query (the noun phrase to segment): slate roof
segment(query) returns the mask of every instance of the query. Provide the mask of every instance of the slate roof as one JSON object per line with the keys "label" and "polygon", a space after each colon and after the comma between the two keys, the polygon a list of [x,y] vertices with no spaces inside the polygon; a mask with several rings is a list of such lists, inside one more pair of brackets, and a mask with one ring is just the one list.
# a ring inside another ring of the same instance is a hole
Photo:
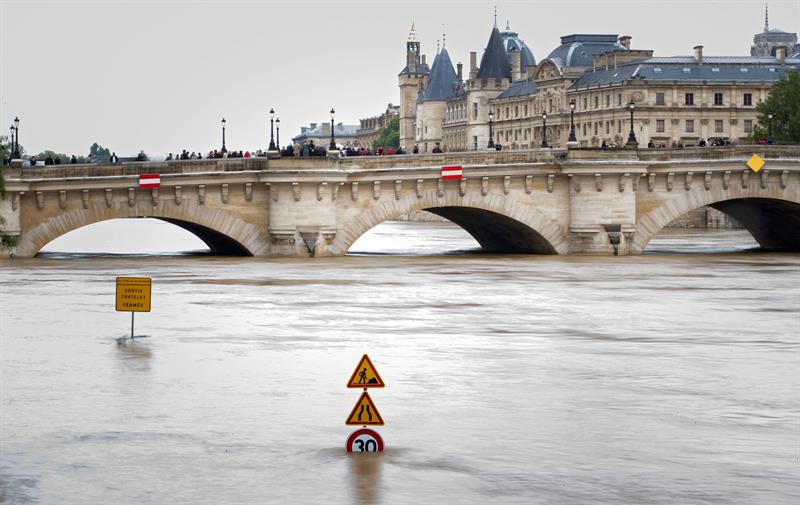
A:
{"label": "slate roof", "polygon": [[638,77],[650,82],[717,82],[773,82],[781,78],[788,70],[800,68],[800,60],[787,60],[787,66],[778,66],[776,58],[724,57],[706,57],[703,64],[696,64],[694,57],[674,57],[672,58],[651,58],[632,62],[619,66],[615,69],[591,71],[586,72],[570,86],[570,90],[617,84],[631,80]]}
{"label": "slate roof", "polygon": [[[330,123],[321,123],[316,128],[308,130],[292,138],[293,141],[302,141],[306,139],[318,139],[322,138],[330,140]],[[343,137],[355,137],[360,125],[352,125],[336,124],[334,127],[334,134],[336,138]]]}
{"label": "slate roof", "polygon": [[506,52],[502,38],[496,25],[492,31],[488,43],[481,60],[478,73],[476,78],[483,79],[511,79],[511,66],[509,62],[509,57]]}
{"label": "slate roof", "polygon": [[499,98],[509,98],[519,96],[531,95],[536,92],[537,87],[535,83],[526,79],[522,79],[513,83],[505,90],[496,97]]}
{"label": "slate roof", "polygon": [[532,52],[522,39],[519,38],[518,33],[511,31],[509,26],[507,23],[506,30],[500,33],[508,58],[509,64],[511,64],[511,53],[513,49],[519,50],[522,70],[523,73],[528,66],[536,66],[536,61]]}
{"label": "slate roof", "polygon": [[458,84],[458,78],[453,66],[447,50],[443,48],[435,57],[431,71],[428,86],[422,98],[422,101],[437,100],[446,100],[452,97]]}
{"label": "slate roof", "polygon": [[[430,73],[430,68],[427,64],[423,64],[418,61],[417,64],[417,69],[416,74],[426,75]],[[397,75],[407,75],[411,74],[407,63],[403,70]]]}
{"label": "slate roof", "polygon": [[561,45],[554,49],[547,57],[553,59],[558,58],[568,67],[592,67],[595,54],[600,54],[616,50],[625,50],[624,46],[618,43],[618,35],[610,34],[606,35],[602,34],[576,34],[561,37]]}

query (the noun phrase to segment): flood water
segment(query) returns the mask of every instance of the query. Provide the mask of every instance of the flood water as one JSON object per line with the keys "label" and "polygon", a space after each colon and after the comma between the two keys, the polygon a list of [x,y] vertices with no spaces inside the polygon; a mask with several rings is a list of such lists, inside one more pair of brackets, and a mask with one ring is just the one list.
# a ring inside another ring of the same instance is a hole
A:
{"label": "flood water", "polygon": [[[442,224],[386,223],[362,238],[345,258],[303,260],[174,256],[114,257],[76,254],[68,240],[38,259],[0,262],[2,301],[0,316],[0,502],[19,504],[253,504],[800,504],[800,372],[800,255],[758,253],[747,232],[666,231],[655,238],[645,255],[634,257],[562,257],[483,255],[460,229]],[[345,438],[354,430],[343,423],[361,392],[344,386],[363,353],[368,353],[388,387],[370,393],[386,424],[378,429],[387,444],[384,454],[344,454]],[[137,340],[118,340],[130,331],[130,314],[114,312],[115,276],[153,277],[153,311],[136,317]],[[138,245],[145,254],[177,247],[197,249],[196,239],[157,233],[168,245]],[[114,253],[112,234],[94,232],[102,250]]]}

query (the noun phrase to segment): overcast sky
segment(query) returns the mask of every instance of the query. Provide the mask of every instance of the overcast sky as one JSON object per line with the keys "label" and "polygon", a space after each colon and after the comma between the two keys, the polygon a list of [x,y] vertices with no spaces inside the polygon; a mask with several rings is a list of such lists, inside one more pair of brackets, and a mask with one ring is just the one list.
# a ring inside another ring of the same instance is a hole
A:
{"label": "overcast sky", "polygon": [[[468,66],[469,50],[482,51],[492,28],[494,3],[502,29],[507,20],[531,48],[538,62],[559,44],[559,36],[574,33],[608,33],[632,35],[632,48],[653,49],[658,57],[692,53],[692,46],[704,44],[706,55],[748,55],[753,36],[764,28],[764,2],[747,0],[629,0],[381,1],[135,0],[76,1],[0,0],[0,116],[6,133],[15,115],[20,117],[20,142],[30,153],[50,149],[69,154],[85,154],[95,140],[122,155],[131,155],[143,149],[155,158],[184,148],[204,152],[220,146],[220,119],[228,119],[227,142],[228,149],[266,149],[269,132],[267,109],[274,107],[282,122],[281,142],[285,145],[305,124],[329,120],[328,110],[335,107],[337,121],[355,125],[359,118],[376,115],[390,102],[398,103],[397,75],[405,63],[405,42],[413,20],[429,64],[444,30],[451,58]],[[800,0],[770,0],[770,27],[800,32]]]}

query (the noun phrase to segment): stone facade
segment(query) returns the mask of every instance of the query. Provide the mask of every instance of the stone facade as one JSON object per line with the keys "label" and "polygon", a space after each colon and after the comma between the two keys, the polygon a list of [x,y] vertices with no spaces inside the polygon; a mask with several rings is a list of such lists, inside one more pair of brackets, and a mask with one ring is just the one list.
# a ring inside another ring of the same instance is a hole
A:
{"label": "stone facade", "polygon": [[357,146],[373,149],[373,144],[380,134],[381,130],[388,125],[391,120],[399,115],[399,107],[389,103],[383,114],[367,118],[359,119],[360,125],[356,133]]}

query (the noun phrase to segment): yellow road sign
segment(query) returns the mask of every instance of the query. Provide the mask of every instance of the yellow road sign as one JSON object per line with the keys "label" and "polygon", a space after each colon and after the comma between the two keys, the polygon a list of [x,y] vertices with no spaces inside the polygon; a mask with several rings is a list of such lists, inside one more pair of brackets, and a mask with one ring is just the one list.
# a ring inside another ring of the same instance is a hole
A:
{"label": "yellow road sign", "polygon": [[385,384],[367,354],[364,354],[353,373],[347,385],[348,388],[356,388],[385,387]]}
{"label": "yellow road sign", "polygon": [[750,168],[755,172],[757,172],[762,169],[765,164],[764,160],[756,154],[753,154],[746,164]]}
{"label": "yellow road sign", "polygon": [[142,312],[149,312],[151,309],[151,278],[123,277],[116,277],[116,311]]}
{"label": "yellow road sign", "polygon": [[346,421],[346,425],[384,425],[384,422],[374,403],[365,390],[362,394]]}

